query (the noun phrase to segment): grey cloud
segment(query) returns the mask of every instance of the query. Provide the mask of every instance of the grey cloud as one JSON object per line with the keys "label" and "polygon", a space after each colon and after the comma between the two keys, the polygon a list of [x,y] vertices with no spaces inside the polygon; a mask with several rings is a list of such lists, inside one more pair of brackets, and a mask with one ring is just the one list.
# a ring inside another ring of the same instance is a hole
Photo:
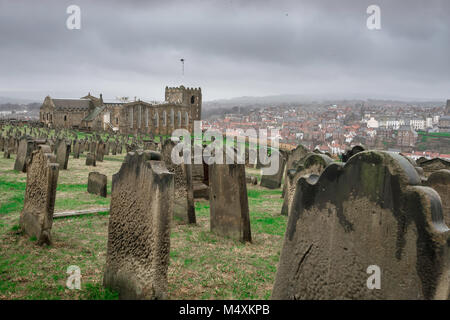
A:
{"label": "grey cloud", "polygon": [[[205,100],[243,95],[293,94],[339,94],[344,96],[356,93],[371,95],[442,99],[450,97],[450,64],[449,53],[450,25],[450,2],[443,0],[390,0],[248,1],[96,1],[26,1],[0,0],[0,94],[40,98],[46,94],[79,96],[89,90],[111,96],[120,95],[161,98],[164,85],[202,86]],[[82,11],[82,30],[71,31],[65,28],[66,9],[69,4],[78,4]],[[366,27],[366,7],[374,2],[381,7],[382,31],[369,31]],[[180,77],[180,57],[186,58],[186,76]]]}

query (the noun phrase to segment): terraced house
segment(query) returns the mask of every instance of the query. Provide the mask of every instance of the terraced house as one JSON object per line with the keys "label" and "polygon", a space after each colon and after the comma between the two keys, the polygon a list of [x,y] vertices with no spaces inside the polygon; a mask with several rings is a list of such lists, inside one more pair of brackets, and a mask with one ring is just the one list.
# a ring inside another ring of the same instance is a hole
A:
{"label": "terraced house", "polygon": [[128,102],[117,100],[108,101],[103,99],[102,94],[98,97],[93,96],[89,93],[86,97],[75,99],[65,99],[46,97],[40,109],[40,121],[46,126],[54,128],[67,128],[92,131],[97,130],[113,131],[128,134],[171,134],[174,129],[183,128],[193,132],[193,120],[201,120],[201,113],[202,99],[201,88],[188,88],[181,87],[165,87],[165,101],[161,103],[147,102],[139,100]]}

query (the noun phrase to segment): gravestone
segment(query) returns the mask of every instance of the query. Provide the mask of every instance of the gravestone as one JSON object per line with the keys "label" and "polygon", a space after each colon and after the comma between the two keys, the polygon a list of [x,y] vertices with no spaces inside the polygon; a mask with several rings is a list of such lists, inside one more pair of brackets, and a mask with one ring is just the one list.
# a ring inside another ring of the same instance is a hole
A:
{"label": "gravestone", "polygon": [[20,225],[22,230],[30,237],[36,237],[38,244],[51,244],[51,232],[57,183],[59,171],[59,166],[56,162],[56,158],[52,153],[50,147],[46,145],[39,145],[37,150],[33,151],[27,166],[27,178],[24,203],[24,207],[20,216]]}
{"label": "gravestone", "polygon": [[59,141],[56,152],[56,160],[59,165],[60,170],[67,170],[69,157],[70,151],[70,144],[67,144],[66,140],[64,139],[63,139]]}
{"label": "gravestone", "polygon": [[[432,188],[421,186],[421,180],[413,166],[403,157],[395,153],[376,151],[365,151],[352,156],[345,165],[341,163],[331,163],[313,183],[304,178],[299,179],[290,213],[272,295],[274,299],[447,299],[449,290],[448,272],[449,268],[450,231],[444,223],[441,204],[438,194]],[[371,270],[375,265],[380,271],[380,288],[375,290]]]}
{"label": "gravestone", "polygon": [[433,158],[433,159],[421,162],[419,166],[423,168],[425,177],[426,176],[430,176],[433,172],[444,169],[450,170],[450,161],[442,159],[443,158]]}
{"label": "gravestone", "polygon": [[88,193],[95,194],[106,198],[107,196],[107,176],[103,174],[96,172],[90,172],[88,176]]}
{"label": "gravestone", "polygon": [[285,167],[284,178],[282,193],[282,197],[284,197],[287,186],[287,174],[288,170],[295,169],[293,165],[294,163],[295,162],[300,163],[310,154],[309,152],[303,145],[299,144],[296,148],[287,152],[287,158]]}
{"label": "gravestone", "polygon": [[177,164],[173,163],[171,157],[172,151],[176,143],[169,139],[163,143],[161,155],[168,171],[174,174],[174,188],[175,192],[174,199],[174,207],[173,212],[175,220],[185,223],[195,224],[196,222],[194,199],[192,177],[192,164]]}
{"label": "gravestone", "polygon": [[444,218],[446,225],[450,227],[450,170],[442,169],[432,173],[425,182],[424,184],[432,188],[439,194],[441,199]]}
{"label": "gravestone", "polygon": [[105,150],[106,147],[104,142],[100,141],[99,141],[97,145],[96,157],[96,161],[103,162],[103,161]]}
{"label": "gravestone", "polygon": [[[306,158],[296,161],[292,165],[293,169],[288,170],[286,188],[284,195],[284,199],[281,212],[282,215],[289,215],[289,209],[292,203],[297,185],[297,181],[298,181],[300,177],[308,177],[312,175],[318,177],[328,165],[334,160],[327,156],[322,154],[310,153]],[[316,177],[311,177],[312,180]]]}
{"label": "gravestone", "polygon": [[77,139],[77,141],[75,141],[73,149],[74,157],[74,159],[79,159],[80,153],[80,143]]}
{"label": "gravestone", "polygon": [[272,157],[278,156],[279,162],[278,169],[276,173],[274,174],[267,174],[268,167],[263,167],[262,169],[260,186],[272,189],[280,188],[283,176],[286,160],[282,153],[277,150],[273,149],[272,150]]}
{"label": "gravestone", "polygon": [[167,299],[168,283],[167,277],[170,249],[170,225],[173,212],[174,178],[173,174],[169,173],[161,159],[160,154],[147,151],[139,152],[126,154],[127,155],[118,173],[114,174],[112,180],[112,190],[109,220],[106,265],[104,276],[104,286],[119,292],[119,299]]}
{"label": "gravestone", "polygon": [[96,159],[95,154],[89,152],[86,156],[86,160],[85,165],[88,166],[96,166]]}
{"label": "gravestone", "polygon": [[23,136],[20,140],[17,154],[14,166],[14,171],[26,172],[27,161],[28,161],[30,156],[34,149],[35,149],[36,145],[33,139],[29,136]]}
{"label": "gravestone", "polygon": [[215,164],[209,165],[210,199],[210,224],[211,232],[245,242],[246,241],[251,242],[251,234],[249,212],[244,164]]}

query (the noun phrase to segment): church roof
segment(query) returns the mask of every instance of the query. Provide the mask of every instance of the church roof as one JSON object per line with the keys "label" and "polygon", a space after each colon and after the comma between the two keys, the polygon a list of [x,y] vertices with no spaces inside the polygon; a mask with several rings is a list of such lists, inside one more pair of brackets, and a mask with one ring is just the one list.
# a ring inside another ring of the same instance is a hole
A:
{"label": "church roof", "polygon": [[91,100],[87,99],[63,99],[53,98],[52,100],[55,106],[55,109],[58,110],[71,108],[84,109],[89,109],[91,102]]}

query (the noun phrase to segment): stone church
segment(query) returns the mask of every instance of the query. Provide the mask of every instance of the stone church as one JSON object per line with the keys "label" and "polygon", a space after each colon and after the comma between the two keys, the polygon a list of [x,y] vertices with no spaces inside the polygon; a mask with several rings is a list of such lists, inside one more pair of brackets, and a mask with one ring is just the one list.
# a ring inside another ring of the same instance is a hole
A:
{"label": "stone church", "polygon": [[102,94],[98,97],[92,96],[89,92],[87,96],[77,99],[62,99],[46,97],[40,109],[40,122],[50,128],[66,128],[95,131],[100,130],[119,132],[123,134],[145,134],[170,135],[174,129],[183,128],[193,132],[193,120],[201,120],[201,113],[202,99],[201,88],[188,88],[181,87],[165,87],[165,101],[161,103],[152,103],[139,100],[128,102],[123,102],[118,100],[110,101],[103,100]]}

